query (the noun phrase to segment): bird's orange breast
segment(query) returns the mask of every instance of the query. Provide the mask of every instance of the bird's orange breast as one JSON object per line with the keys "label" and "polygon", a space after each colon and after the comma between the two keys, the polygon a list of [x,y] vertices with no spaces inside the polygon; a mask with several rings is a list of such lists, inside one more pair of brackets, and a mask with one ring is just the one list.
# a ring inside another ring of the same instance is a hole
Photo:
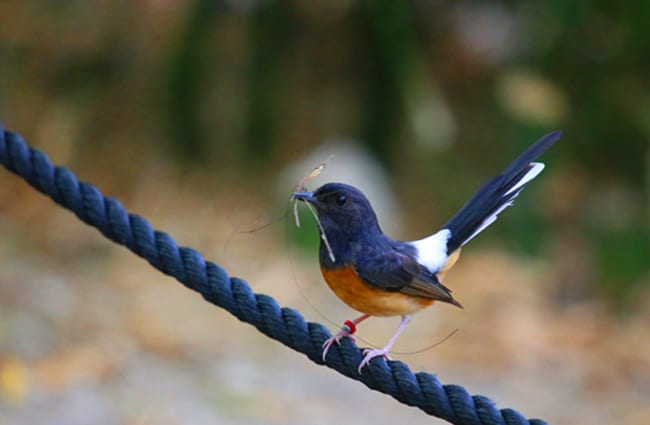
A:
{"label": "bird's orange breast", "polygon": [[365,283],[351,267],[345,267],[329,270],[321,267],[321,271],[326,282],[333,292],[346,304],[356,310],[372,316],[390,316],[411,314],[432,304],[434,300],[426,298],[407,295],[399,292],[382,290]]}

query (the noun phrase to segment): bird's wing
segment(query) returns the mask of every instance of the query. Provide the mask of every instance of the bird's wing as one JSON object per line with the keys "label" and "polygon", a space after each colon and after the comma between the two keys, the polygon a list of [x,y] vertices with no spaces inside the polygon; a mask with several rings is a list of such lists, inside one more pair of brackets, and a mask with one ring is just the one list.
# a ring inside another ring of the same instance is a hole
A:
{"label": "bird's wing", "polygon": [[362,261],[357,261],[356,271],[360,278],[377,288],[388,291],[400,292],[409,295],[447,302],[461,307],[459,303],[452,297],[451,290],[442,285],[436,276],[410,256],[396,251],[374,258],[368,256]]}

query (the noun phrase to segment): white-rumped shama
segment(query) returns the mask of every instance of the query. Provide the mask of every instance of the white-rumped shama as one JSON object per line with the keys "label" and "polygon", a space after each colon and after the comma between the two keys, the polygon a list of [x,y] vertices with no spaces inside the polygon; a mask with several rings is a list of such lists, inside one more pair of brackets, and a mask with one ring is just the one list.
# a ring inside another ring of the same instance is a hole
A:
{"label": "white-rumped shama", "polygon": [[333,292],[350,307],[364,314],[355,320],[346,322],[339,332],[324,343],[323,361],[332,345],[346,337],[354,339],[357,324],[371,316],[402,316],[401,324],[384,348],[378,349],[365,349],[359,372],[373,357],[382,356],[387,358],[391,347],[410,320],[412,314],[438,300],[461,307],[441,281],[446,273],[458,259],[461,247],[496,220],[498,214],[511,205],[523,188],[543,170],[545,164],[533,161],[561,137],[561,131],[555,131],[543,137],[525,151],[500,174],[489,180],[474,195],[438,232],[419,240],[408,242],[393,240],[382,232],[373,209],[364,194],[355,187],[340,183],[328,183],[311,192],[300,191],[293,194],[292,199],[309,203],[315,208],[320,222],[321,239],[319,253],[320,267],[325,280]]}

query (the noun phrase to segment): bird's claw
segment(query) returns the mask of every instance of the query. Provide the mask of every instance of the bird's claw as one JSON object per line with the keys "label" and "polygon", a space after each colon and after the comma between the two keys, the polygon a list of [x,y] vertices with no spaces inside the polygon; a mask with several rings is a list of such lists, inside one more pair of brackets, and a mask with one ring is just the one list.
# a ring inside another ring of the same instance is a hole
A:
{"label": "bird's claw", "polygon": [[340,346],[340,341],[344,338],[350,338],[352,341],[356,341],[356,338],[350,330],[348,325],[344,325],[339,332],[335,335],[329,338],[324,342],[322,346],[323,350],[322,358],[324,363],[325,362],[327,354],[334,343]]}
{"label": "bird's claw", "polygon": [[364,357],[358,368],[359,375],[363,367],[368,365],[371,360],[376,357],[382,357],[387,360],[392,360],[392,358],[388,355],[389,347],[385,347],[380,349],[364,349],[363,352]]}

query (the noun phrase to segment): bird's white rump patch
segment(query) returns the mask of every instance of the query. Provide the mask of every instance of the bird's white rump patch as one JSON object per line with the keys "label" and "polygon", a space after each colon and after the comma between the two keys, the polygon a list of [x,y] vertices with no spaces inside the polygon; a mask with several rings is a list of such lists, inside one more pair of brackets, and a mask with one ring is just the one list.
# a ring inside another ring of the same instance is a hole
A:
{"label": "bird's white rump patch", "polygon": [[420,240],[408,242],[417,249],[417,261],[428,269],[432,273],[437,273],[444,265],[448,259],[447,246],[447,242],[451,236],[451,231],[448,229],[442,229],[436,233]]}

